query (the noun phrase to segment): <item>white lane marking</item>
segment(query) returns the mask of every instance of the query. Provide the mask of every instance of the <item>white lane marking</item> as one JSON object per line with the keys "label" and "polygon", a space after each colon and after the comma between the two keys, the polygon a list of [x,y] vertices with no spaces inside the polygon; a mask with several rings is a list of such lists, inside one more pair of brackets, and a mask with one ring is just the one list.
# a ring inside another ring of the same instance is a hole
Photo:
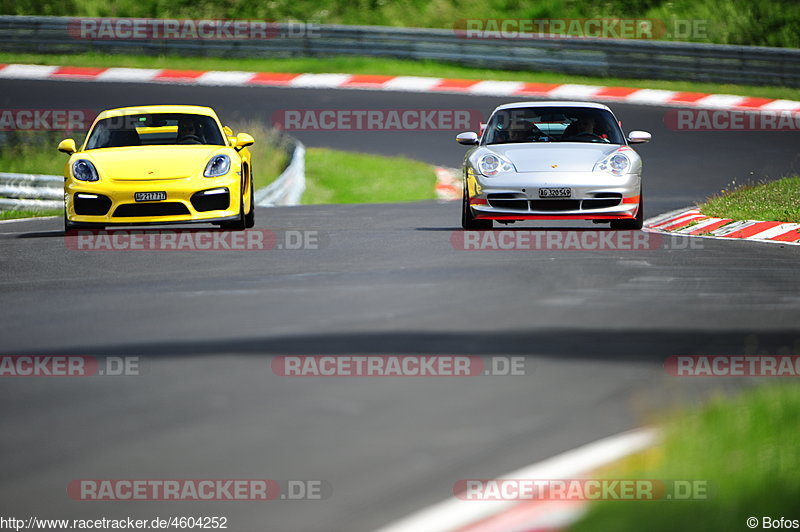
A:
{"label": "white lane marking", "polygon": [[687,215],[682,215],[673,219],[670,219],[655,225],[653,227],[658,229],[671,226],[700,217],[704,217],[704,215],[697,213],[685,214]]}
{"label": "white lane marking", "polygon": [[[629,455],[654,445],[659,440],[659,432],[655,429],[638,429],[599,440],[505,475],[498,479],[559,479],[576,477]],[[516,504],[516,501],[469,501],[452,497],[439,503],[419,511],[401,520],[382,528],[377,532],[418,532],[422,530],[429,532],[449,532],[500,512]]]}
{"label": "white lane marking", "polygon": [[724,220],[720,218],[709,218],[694,225],[691,225],[674,231],[675,233],[682,234],[687,234],[693,231],[695,231],[714,224],[718,222]]}
{"label": "white lane marking", "polygon": [[749,220],[742,220],[730,223],[712,231],[711,230],[711,234],[715,236],[725,236],[740,230],[751,226],[760,222]]}
{"label": "white lane marking", "polygon": [[606,87],[602,86],[597,86],[574,84],[564,84],[551,90],[547,94],[548,97],[566,98],[573,99],[571,98],[578,99],[590,98]]}
{"label": "white lane marking", "polygon": [[736,106],[745,100],[745,97],[732,95],[720,94],[713,94],[697,100],[694,104],[695,106],[703,108],[728,109]]}
{"label": "white lane marking", "polygon": [[526,85],[522,82],[502,81],[482,81],[469,88],[468,93],[475,95],[481,95],[502,96],[511,95],[522,89]]}
{"label": "white lane marking", "polygon": [[161,73],[161,70],[157,69],[125,68],[109,68],[95,78],[100,81],[121,82],[148,82],[153,80],[157,75]]}
{"label": "white lane marking", "polygon": [[[784,223],[748,237],[750,239],[770,239],[777,236],[787,233],[791,231],[800,229],[800,224],[792,223]],[[800,234],[798,236],[800,239]]]}
{"label": "white lane marking", "polygon": [[796,110],[800,109],[800,101],[783,100],[781,99],[766,104],[761,107],[760,106],[760,110],[768,110],[772,111],[779,110]]}
{"label": "white lane marking", "polygon": [[46,79],[55,71],[61,67],[57,66],[31,65],[25,64],[11,64],[0,70],[0,77],[5,78],[34,79]]}
{"label": "white lane marking", "polygon": [[628,103],[645,103],[662,104],[666,103],[674,97],[678,92],[673,91],[650,89],[641,89],[627,96],[624,101]]}
{"label": "white lane marking", "polygon": [[380,86],[384,89],[415,92],[426,92],[440,83],[443,79],[439,78],[419,77],[411,76],[398,76],[386,82]]}
{"label": "white lane marking", "polygon": [[302,74],[289,81],[289,85],[293,87],[320,88],[338,88],[352,78],[352,75],[348,74]]}
{"label": "white lane marking", "polygon": [[681,214],[684,214],[693,209],[689,207],[682,208],[671,211],[649,218],[643,222],[646,227],[657,225],[671,218],[676,217]]}
{"label": "white lane marking", "polygon": [[255,75],[253,72],[233,71],[208,71],[202,75],[197,79],[197,83],[201,85],[215,85],[213,86],[230,85],[237,86],[248,83]]}

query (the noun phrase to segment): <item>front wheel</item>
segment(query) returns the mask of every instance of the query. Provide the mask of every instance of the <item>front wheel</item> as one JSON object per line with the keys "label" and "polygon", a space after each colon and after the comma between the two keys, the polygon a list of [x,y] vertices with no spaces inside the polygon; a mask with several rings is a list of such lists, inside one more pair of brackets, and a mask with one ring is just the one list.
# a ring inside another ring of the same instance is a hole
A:
{"label": "front wheel", "polygon": [[249,229],[255,226],[255,215],[254,192],[253,185],[251,177],[250,184],[250,209],[249,213],[245,215],[245,227]]}
{"label": "front wheel", "polygon": [[618,230],[639,230],[643,228],[644,212],[644,207],[643,196],[640,195],[639,209],[636,216],[634,219],[618,220],[611,220],[611,229]]}
{"label": "front wheel", "polygon": [[[222,230],[240,231],[248,228],[247,222],[247,218],[244,212],[244,205],[245,201],[244,196],[244,185],[241,189],[240,206],[240,212],[236,220],[219,223]],[[252,193],[251,198],[252,200]]]}
{"label": "front wheel", "polygon": [[468,204],[468,194],[465,185],[462,201],[462,228],[465,230],[488,230],[493,228],[493,224],[492,220],[483,220],[475,219]]}

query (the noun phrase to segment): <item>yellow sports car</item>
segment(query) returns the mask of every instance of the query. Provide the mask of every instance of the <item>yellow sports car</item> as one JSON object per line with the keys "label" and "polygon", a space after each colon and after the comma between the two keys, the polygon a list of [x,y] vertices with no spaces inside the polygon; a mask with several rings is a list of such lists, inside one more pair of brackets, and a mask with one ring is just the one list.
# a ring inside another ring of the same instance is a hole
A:
{"label": "yellow sports car", "polygon": [[62,140],[57,150],[71,155],[65,167],[65,231],[75,228],[176,223],[214,223],[226,229],[241,230],[254,226],[254,199],[250,155],[246,147],[253,144],[254,139],[244,132],[234,136],[230,128],[222,126],[215,112],[209,107],[173,105],[155,105],[107,110],[99,114],[81,147],[77,148],[74,139]]}

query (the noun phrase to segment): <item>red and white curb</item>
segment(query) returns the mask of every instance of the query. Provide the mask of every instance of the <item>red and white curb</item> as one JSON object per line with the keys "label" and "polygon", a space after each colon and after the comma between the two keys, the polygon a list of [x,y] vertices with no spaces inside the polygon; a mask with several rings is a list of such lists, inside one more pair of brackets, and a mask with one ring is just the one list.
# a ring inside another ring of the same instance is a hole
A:
{"label": "red and white curb", "polygon": [[785,244],[800,245],[800,224],[772,221],[738,220],[710,217],[703,214],[697,208],[685,208],[666,213],[645,221],[644,231],[673,234],[694,237],[725,239],[740,239]]}
{"label": "red and white curb", "polygon": [[463,182],[460,177],[458,169],[439,167],[435,167],[435,171],[437,180],[435,188],[437,199],[445,201],[459,200],[462,196],[463,188]]}
{"label": "red and white curb", "polygon": [[[561,530],[575,522],[585,513],[587,503],[580,501],[470,501],[453,497],[419,511],[399,521],[382,528],[376,532],[504,532],[550,532]],[[496,480],[513,479],[568,479],[586,477],[593,471],[635,453],[640,452],[658,443],[661,436],[656,429],[639,429],[600,440],[505,475]]]}
{"label": "red and white curb", "polygon": [[0,79],[96,81],[101,82],[160,83],[208,86],[262,86],[296,88],[380,90],[387,91],[460,94],[482,96],[536,97],[617,102],[645,105],[752,111],[800,111],[800,101],[719,94],[576,84],[561,84],[484,80],[456,79],[429,77],[326,73],[287,73],[126,68],[106,68],[17,64],[0,64]]}

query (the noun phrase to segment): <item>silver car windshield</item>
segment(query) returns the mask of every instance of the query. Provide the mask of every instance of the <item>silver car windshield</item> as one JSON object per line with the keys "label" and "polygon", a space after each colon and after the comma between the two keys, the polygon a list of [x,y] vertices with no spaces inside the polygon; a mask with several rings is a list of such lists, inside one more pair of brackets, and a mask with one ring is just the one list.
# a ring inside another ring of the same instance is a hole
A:
{"label": "silver car windshield", "polygon": [[624,136],[618,124],[610,112],[603,109],[579,107],[554,107],[513,108],[500,110],[493,115],[486,129],[484,144],[530,143],[543,142],[578,142],[620,144],[625,144]]}

